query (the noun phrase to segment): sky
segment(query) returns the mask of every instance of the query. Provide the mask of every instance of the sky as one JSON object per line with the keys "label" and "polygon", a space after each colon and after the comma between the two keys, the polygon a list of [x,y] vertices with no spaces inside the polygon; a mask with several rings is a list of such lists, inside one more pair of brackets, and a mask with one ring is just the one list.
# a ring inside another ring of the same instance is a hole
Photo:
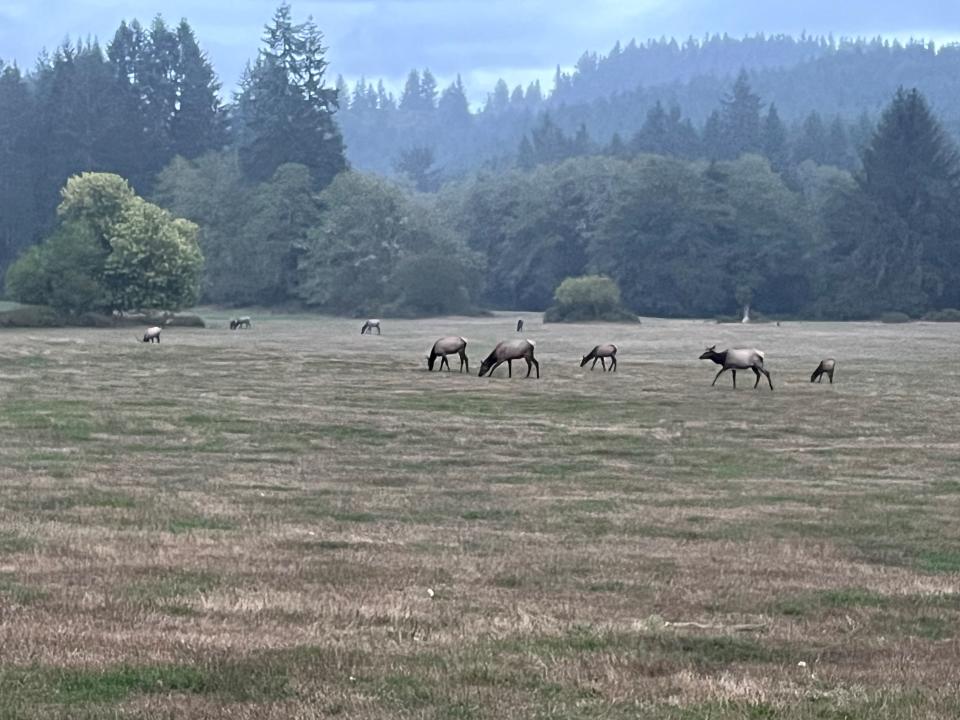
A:
{"label": "sky", "polygon": [[[740,36],[757,32],[825,34],[929,38],[939,43],[960,41],[960,0],[577,0],[291,0],[295,20],[311,15],[326,36],[332,78],[341,73],[352,83],[359,78],[384,79],[396,92],[410,68],[430,68],[444,86],[461,72],[473,102],[479,104],[500,76],[512,87],[539,78],[549,90],[555,66],[571,67],[585,50],[605,53],[618,41],[666,36],[683,38],[717,32]],[[41,48],[53,49],[66,38],[97,37],[106,45],[121,20],[137,18],[146,25],[158,12],[172,25],[187,17],[228,91],[234,88],[247,61],[255,56],[264,25],[270,20],[278,0],[0,0],[0,59],[30,68]]]}

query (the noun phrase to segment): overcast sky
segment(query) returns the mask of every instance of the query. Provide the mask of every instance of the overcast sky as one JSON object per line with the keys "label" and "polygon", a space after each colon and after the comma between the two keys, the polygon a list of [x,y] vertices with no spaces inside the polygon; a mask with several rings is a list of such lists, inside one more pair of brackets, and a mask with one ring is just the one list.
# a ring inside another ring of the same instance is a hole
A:
{"label": "overcast sky", "polygon": [[[384,78],[396,89],[411,67],[429,67],[444,84],[460,71],[475,102],[480,100],[500,76],[512,85],[538,78],[548,81],[557,63],[569,68],[584,50],[608,51],[616,41],[664,36],[688,37],[717,32],[738,35],[757,32],[853,35],[920,36],[940,42],[960,40],[960,0],[568,0],[292,0],[292,10],[297,21],[311,14],[326,35],[332,74],[342,73],[351,81],[359,77]],[[270,18],[277,3],[265,0],[0,0],[0,59],[31,67],[41,47],[53,48],[66,37],[96,36],[106,45],[121,20],[137,18],[146,23],[159,11],[171,25],[187,17],[228,90],[233,88],[247,60],[255,56],[263,26]]]}

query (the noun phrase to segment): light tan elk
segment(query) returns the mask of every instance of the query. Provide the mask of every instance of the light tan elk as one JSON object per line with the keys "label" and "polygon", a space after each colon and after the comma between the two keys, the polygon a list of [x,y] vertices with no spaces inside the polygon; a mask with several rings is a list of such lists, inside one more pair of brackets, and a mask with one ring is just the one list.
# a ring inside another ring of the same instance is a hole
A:
{"label": "light tan elk", "polygon": [[539,365],[534,356],[535,342],[524,339],[523,340],[505,341],[498,343],[488,357],[483,360],[479,373],[480,378],[491,373],[500,365],[505,362],[508,364],[508,377],[512,377],[512,361],[522,359],[526,361],[528,367],[527,378],[535,366],[538,380],[540,376]]}

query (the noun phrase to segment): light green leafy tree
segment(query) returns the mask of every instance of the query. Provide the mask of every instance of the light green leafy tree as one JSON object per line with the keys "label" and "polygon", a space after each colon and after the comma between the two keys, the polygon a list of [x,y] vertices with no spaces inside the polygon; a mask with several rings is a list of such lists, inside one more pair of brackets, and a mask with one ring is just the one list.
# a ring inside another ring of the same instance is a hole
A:
{"label": "light green leafy tree", "polygon": [[153,309],[176,310],[196,302],[203,259],[197,241],[197,226],[186,220],[174,218],[170,213],[136,196],[126,182],[118,176],[104,173],[86,173],[69,179],[62,193],[63,199],[58,209],[60,224],[46,242],[27,251],[7,272],[8,293],[16,300],[49,305],[63,313],[77,314],[93,310],[102,312]]}

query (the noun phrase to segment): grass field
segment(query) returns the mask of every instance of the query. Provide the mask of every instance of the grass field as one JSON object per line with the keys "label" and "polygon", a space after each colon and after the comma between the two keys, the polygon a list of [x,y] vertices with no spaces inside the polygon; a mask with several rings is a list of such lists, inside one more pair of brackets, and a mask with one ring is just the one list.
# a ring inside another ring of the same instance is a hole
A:
{"label": "grass field", "polygon": [[[290,316],[256,317],[252,331],[229,332],[225,315],[208,314],[208,330],[167,328],[160,346],[136,343],[134,330],[3,331],[0,347],[0,717],[254,718],[782,718],[797,719],[952,718],[960,714],[960,326],[849,324],[719,325],[704,322],[650,321],[642,325],[546,326],[528,318],[526,336],[536,340],[542,380],[475,377],[496,338],[512,337],[515,317],[384,322],[384,336],[359,336],[360,321]],[[728,375],[710,388],[716,366],[696,360],[705,345],[753,345],[765,349],[776,390],[752,390],[752,374],[733,392]],[[456,333],[470,338],[471,375],[426,373],[424,357],[436,336]],[[581,371],[578,357],[602,340],[620,345],[618,374]],[[837,385],[810,385],[809,374],[826,355],[838,358]]]}

